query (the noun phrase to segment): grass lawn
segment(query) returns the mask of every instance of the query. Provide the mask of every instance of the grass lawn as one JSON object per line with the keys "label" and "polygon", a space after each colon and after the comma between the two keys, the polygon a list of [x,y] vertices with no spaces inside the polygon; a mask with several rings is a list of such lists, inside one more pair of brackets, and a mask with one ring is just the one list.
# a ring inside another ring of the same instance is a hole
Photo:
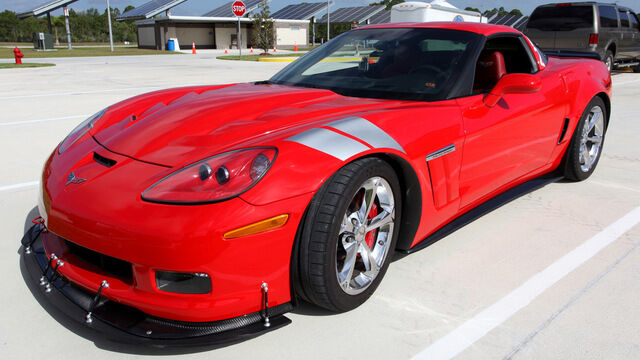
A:
{"label": "grass lawn", "polygon": [[286,54],[267,55],[263,56],[254,54],[255,55],[243,55],[241,59],[239,55],[230,55],[218,56],[217,59],[228,60],[234,60],[253,61],[257,61],[261,58],[287,57],[299,57],[304,55],[307,53],[290,53]]}
{"label": "grass lawn", "polygon": [[[32,48],[23,47],[21,50],[24,55],[24,59],[35,58],[69,57],[109,56],[137,55],[178,54],[178,52],[161,51],[157,50],[139,49],[136,47],[115,47],[113,52],[110,51],[109,47],[80,47],[69,50],[65,48],[59,48],[54,51],[37,51]],[[0,58],[14,58],[13,48],[0,48]]]}
{"label": "grass lawn", "polygon": [[15,68],[27,68],[40,67],[44,67],[55,66],[55,64],[45,63],[24,63],[19,65],[12,63],[0,63],[0,69]]}
{"label": "grass lawn", "polygon": [[[9,46],[13,47],[17,46],[21,48],[33,48],[33,42],[0,42],[0,46],[5,46],[3,47]],[[71,46],[109,46],[109,43],[101,42],[73,42]],[[60,45],[54,47],[61,48],[67,48],[66,36],[65,34],[64,41],[60,40]],[[113,46],[137,46],[137,43],[131,43],[127,45],[121,42],[116,42]]]}

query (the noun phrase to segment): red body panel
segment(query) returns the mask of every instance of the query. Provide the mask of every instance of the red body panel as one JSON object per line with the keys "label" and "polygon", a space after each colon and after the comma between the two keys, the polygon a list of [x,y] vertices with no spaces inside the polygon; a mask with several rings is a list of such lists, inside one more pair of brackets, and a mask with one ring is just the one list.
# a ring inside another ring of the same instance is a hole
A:
{"label": "red body panel", "polygon": [[[432,103],[345,97],[326,90],[270,85],[243,84],[173,89],[138,96],[110,107],[92,129],[61,155],[55,150],[44,167],[40,211],[50,231],[43,240],[48,253],[54,252],[69,263],[59,271],[69,280],[94,292],[105,277],[113,285],[103,291],[104,296],[156,316],[185,321],[209,321],[230,318],[261,310],[261,282],[268,282],[270,306],[291,301],[290,266],[293,244],[300,222],[313,195],[331,175],[347,163],[362,157],[385,153],[412,168],[423,198],[404,200],[422,202],[411,242],[413,246],[449,221],[496,194],[557,167],[586,104],[599,93],[608,100],[612,83],[604,65],[592,60],[551,58],[537,74],[543,88],[532,94],[505,94],[494,108],[484,105],[483,94]],[[141,199],[141,193],[164,176],[207,157],[231,150],[264,146],[278,148],[278,155],[270,170],[258,184],[236,198],[214,204],[185,206],[150,203]],[[154,277],[155,270],[208,273],[212,281],[212,293],[202,295],[171,294],[156,289]],[[69,254],[61,237],[91,250],[132,263],[134,283],[127,283],[106,274]],[[291,139],[313,129],[322,129],[359,144],[359,149],[340,159],[329,144],[324,151]],[[394,140],[399,146],[379,146],[333,128],[332,122],[348,118],[365,119]],[[225,232],[281,214],[289,214],[288,223],[279,229],[231,240],[222,239]],[[435,27],[471,31],[486,35],[516,31],[508,27],[461,23],[395,24],[399,27]],[[93,161],[94,152],[117,163],[110,168]],[[426,157],[452,145],[456,150],[426,162]],[[67,177],[71,172],[87,181],[68,185]],[[570,120],[566,137],[557,143],[566,117]]]}

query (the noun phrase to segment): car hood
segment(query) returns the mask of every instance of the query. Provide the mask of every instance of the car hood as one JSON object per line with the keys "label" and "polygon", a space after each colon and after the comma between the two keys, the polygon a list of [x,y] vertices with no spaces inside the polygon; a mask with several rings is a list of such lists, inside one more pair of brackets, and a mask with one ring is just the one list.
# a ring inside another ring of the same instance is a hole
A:
{"label": "car hood", "polygon": [[346,97],[327,90],[263,84],[237,84],[220,87],[201,87],[174,89],[142,95],[112,106],[92,131],[92,135],[98,142],[111,151],[146,162],[169,166],[175,166],[238,147],[244,143],[262,136],[276,134],[287,135],[296,129],[302,132],[307,124],[316,125],[323,120],[397,105],[405,102],[399,101]]}

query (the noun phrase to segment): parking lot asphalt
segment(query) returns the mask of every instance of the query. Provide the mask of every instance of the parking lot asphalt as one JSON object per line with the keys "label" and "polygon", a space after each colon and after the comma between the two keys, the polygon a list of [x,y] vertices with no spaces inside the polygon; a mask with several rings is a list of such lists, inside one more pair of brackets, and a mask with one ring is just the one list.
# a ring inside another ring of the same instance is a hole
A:
{"label": "parking lot asphalt", "polygon": [[3,276],[0,294],[0,352],[2,359],[115,359],[170,355],[186,358],[344,359],[349,358],[386,359],[431,358],[490,359],[640,359],[640,209],[640,156],[637,151],[640,140],[640,123],[637,118],[640,107],[640,74],[618,72],[614,76],[613,112],[600,163],[592,177],[583,183],[556,182],[521,197],[489,213],[425,249],[393,261],[380,287],[368,302],[354,311],[335,315],[305,304],[288,315],[293,324],[248,341],[223,347],[153,348],[111,342],[92,330],[49,307],[43,307],[25,284],[20,266],[19,242],[35,211],[38,192],[37,182],[45,159],[61,139],[84,118],[112,103],[144,92],[178,86],[265,80],[287,64],[216,60],[213,52],[196,55],[146,56],[94,58],[38,59],[44,62],[55,62],[57,67],[1,70],[0,100],[0,272]]}

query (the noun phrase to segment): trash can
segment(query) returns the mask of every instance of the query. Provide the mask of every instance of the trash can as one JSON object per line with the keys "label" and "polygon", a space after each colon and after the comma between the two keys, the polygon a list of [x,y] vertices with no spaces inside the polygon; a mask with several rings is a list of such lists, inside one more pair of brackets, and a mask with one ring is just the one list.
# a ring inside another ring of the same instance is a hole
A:
{"label": "trash can", "polygon": [[175,44],[174,40],[168,40],[167,49],[169,51],[175,51]]}

